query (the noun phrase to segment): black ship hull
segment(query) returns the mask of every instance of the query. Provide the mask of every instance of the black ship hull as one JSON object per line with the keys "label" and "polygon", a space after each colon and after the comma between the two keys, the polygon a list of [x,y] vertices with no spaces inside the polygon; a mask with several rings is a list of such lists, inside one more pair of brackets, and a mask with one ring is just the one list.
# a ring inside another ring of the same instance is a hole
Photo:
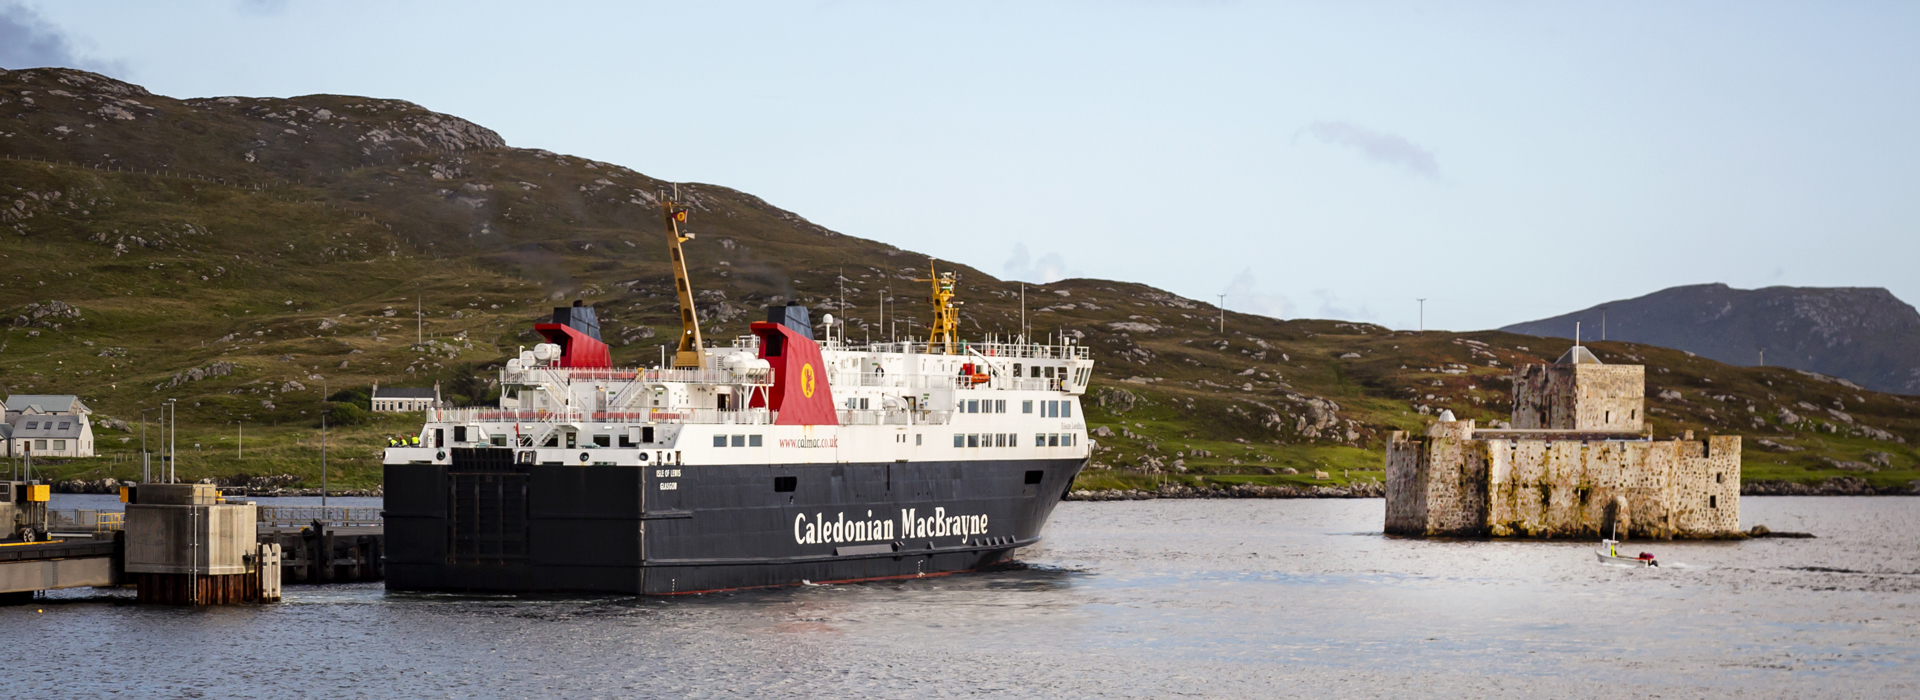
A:
{"label": "black ship hull", "polygon": [[386,585],[392,591],[429,591],[672,594],[771,586],[929,576],[976,569],[1002,560],[1014,549],[1034,543],[1085,460],[1004,460],[766,465],[633,466],[516,464],[511,449],[455,448],[450,465],[392,464],[385,465]]}

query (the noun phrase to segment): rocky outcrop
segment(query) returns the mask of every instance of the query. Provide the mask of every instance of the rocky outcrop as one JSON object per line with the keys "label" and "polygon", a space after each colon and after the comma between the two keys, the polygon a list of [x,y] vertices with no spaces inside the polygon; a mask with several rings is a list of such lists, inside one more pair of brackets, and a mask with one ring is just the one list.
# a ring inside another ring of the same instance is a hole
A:
{"label": "rocky outcrop", "polygon": [[33,327],[59,329],[63,323],[81,320],[82,315],[79,309],[59,300],[52,300],[45,303],[30,303],[15,316],[12,323],[15,327]]}
{"label": "rocky outcrop", "polygon": [[216,361],[204,367],[194,368],[176,374],[168,381],[155,386],[156,390],[175,387],[188,382],[229,375],[234,371],[235,367],[230,363],[223,361]]}
{"label": "rocky outcrop", "polygon": [[1902,486],[1876,487],[1861,477],[1833,477],[1813,485],[1781,481],[1744,481],[1741,486],[1741,495],[1766,496],[1852,496],[1875,495],[1920,495],[1920,479]]}
{"label": "rocky outcrop", "polygon": [[1378,482],[1355,482],[1346,486],[1317,486],[1285,485],[1273,486],[1242,484],[1196,487],[1178,484],[1162,484],[1157,491],[1108,489],[1100,490],[1077,490],[1069,492],[1066,500],[1081,501],[1102,501],[1167,499],[1265,499],[1288,498],[1380,498],[1384,496],[1384,486]]}

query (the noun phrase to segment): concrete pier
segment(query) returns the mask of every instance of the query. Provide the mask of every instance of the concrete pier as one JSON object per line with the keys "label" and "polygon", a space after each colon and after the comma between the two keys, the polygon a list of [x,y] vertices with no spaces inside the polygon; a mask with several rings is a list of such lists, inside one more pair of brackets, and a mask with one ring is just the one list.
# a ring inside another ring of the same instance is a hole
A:
{"label": "concrete pier", "polygon": [[191,605],[271,602],[279,599],[279,566],[265,567],[262,560],[278,560],[277,545],[261,546],[257,541],[257,511],[252,503],[223,503],[215,486],[199,484],[143,484],[131,490],[125,522],[125,568],[138,588],[140,602]]}

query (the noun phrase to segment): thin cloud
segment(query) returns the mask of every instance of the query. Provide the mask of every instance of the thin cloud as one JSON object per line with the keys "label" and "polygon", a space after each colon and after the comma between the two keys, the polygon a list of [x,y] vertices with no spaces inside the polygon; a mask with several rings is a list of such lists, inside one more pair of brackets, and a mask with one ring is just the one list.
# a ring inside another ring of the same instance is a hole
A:
{"label": "thin cloud", "polygon": [[1225,290],[1225,306],[1236,311],[1253,313],[1279,319],[1287,318],[1293,316],[1294,304],[1283,295],[1261,292],[1258,288],[1257,279],[1248,267],[1236,275]]}
{"label": "thin cloud", "polygon": [[1440,179],[1439,165],[1433,153],[1403,137],[1393,134],[1374,130],[1348,122],[1314,122],[1303,131],[1327,144],[1355,149],[1370,160],[1403,168],[1416,175],[1432,180]]}
{"label": "thin cloud", "polygon": [[124,74],[124,66],[116,62],[105,62],[84,58],[77,54],[72,42],[56,27],[45,21],[32,9],[18,2],[0,3],[0,68],[19,69],[43,67],[58,67],[79,68]]}
{"label": "thin cloud", "polygon": [[1071,277],[1078,276],[1078,272],[1068,269],[1062,256],[1057,252],[1050,252],[1036,259],[1032,257],[1027,247],[1022,243],[1016,245],[1011,256],[1003,266],[1003,279],[1018,280],[1041,284],[1047,284]]}
{"label": "thin cloud", "polygon": [[1333,320],[1362,321],[1371,321],[1378,316],[1364,304],[1356,306],[1349,306],[1340,301],[1337,295],[1330,290],[1322,289],[1313,291],[1320,301],[1318,312],[1318,318]]}

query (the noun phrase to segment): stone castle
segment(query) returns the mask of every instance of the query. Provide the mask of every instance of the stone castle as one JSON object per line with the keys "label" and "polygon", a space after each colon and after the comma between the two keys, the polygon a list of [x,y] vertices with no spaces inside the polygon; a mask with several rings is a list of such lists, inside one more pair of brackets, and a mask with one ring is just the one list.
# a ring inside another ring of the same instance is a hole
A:
{"label": "stone castle", "polygon": [[1739,435],[1695,439],[1690,430],[1678,439],[1654,440],[1646,428],[1644,367],[1636,365],[1606,365],[1578,344],[1552,365],[1523,365],[1513,374],[1513,415],[1511,428],[1486,429],[1445,414],[1419,438],[1401,430],[1391,434],[1386,453],[1386,533],[1424,536],[1577,537],[1711,538],[1739,531],[1741,441]]}

